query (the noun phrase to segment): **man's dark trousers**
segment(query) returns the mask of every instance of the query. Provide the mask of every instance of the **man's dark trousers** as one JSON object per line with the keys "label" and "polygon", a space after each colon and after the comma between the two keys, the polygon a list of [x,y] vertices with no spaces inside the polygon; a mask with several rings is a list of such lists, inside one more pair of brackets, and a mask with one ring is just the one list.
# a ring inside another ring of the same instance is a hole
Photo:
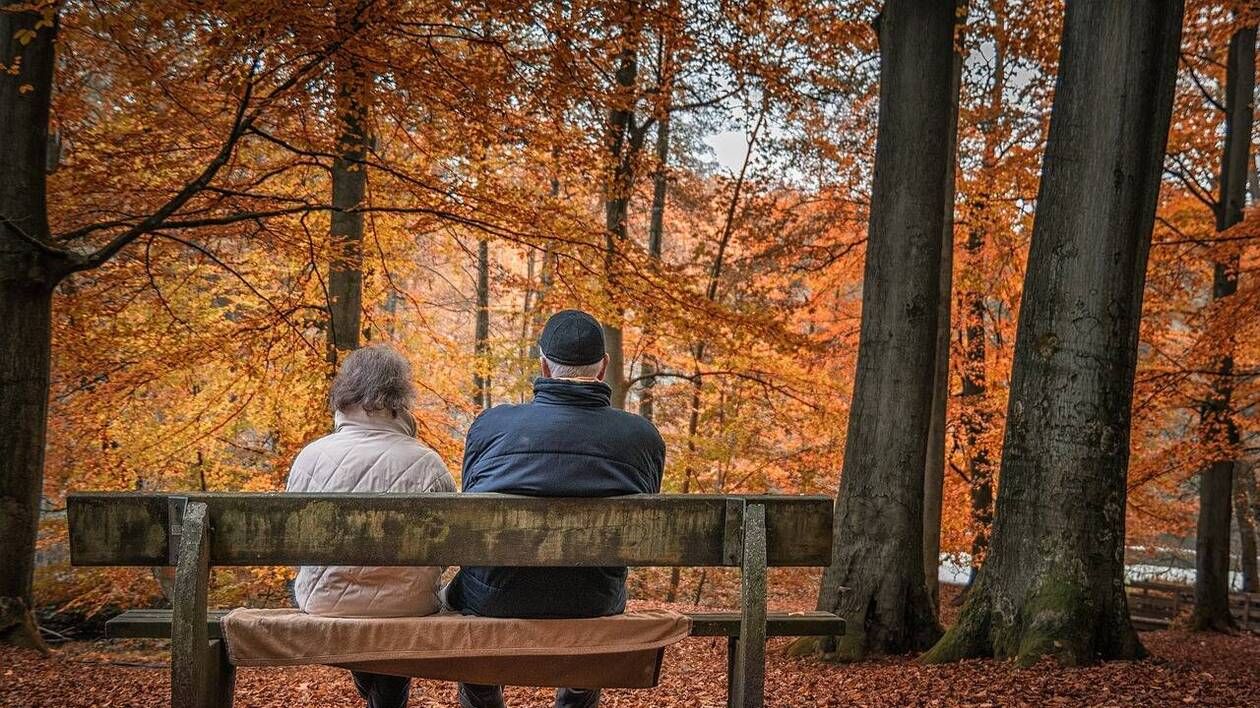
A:
{"label": "man's dark trousers", "polygon": [[[491,492],[548,497],[598,497],[659,492],[664,466],[665,447],[658,430],[645,418],[610,407],[611,389],[603,382],[540,378],[534,383],[534,399],[530,404],[497,406],[484,412],[468,430],[461,482],[463,492]],[[579,568],[464,567],[447,588],[446,600],[453,609],[472,615],[513,618],[572,618],[609,616],[624,612],[626,567]],[[462,708],[497,708],[503,705],[502,688],[495,686],[460,685],[460,699]],[[556,708],[589,708],[598,704],[598,689],[559,689],[556,699]]]}
{"label": "man's dark trousers", "polygon": [[[471,684],[459,684],[459,699],[461,708],[501,708],[505,705],[502,686],[486,686]],[[562,688],[557,690],[554,708],[594,708],[598,705],[600,693],[599,689],[580,689]]]}
{"label": "man's dark trousers", "polygon": [[351,671],[355,686],[359,693],[365,700],[368,708],[403,708],[407,705],[411,678],[357,671]]}

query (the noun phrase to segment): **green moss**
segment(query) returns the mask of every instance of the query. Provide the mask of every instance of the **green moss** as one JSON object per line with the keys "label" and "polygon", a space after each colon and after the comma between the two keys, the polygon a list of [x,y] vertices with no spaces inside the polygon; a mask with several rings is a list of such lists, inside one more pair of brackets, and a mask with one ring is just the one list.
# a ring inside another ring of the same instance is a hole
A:
{"label": "green moss", "polygon": [[784,652],[786,656],[799,658],[814,656],[820,656],[823,652],[823,645],[824,637],[819,637],[807,636],[797,638],[786,648]]}
{"label": "green moss", "polygon": [[834,663],[850,663],[860,661],[866,658],[865,635],[862,622],[855,622],[849,621],[847,625],[845,635],[835,638],[834,648],[829,648],[822,654],[822,658],[826,661]]}
{"label": "green moss", "polygon": [[1030,666],[1044,656],[1053,656],[1064,666],[1076,666],[1089,661],[1090,634],[1087,626],[1096,615],[1087,592],[1080,581],[1055,573],[1046,573],[1041,579],[1036,589],[1024,598],[1013,623],[996,631],[994,635],[994,654],[1000,656],[1013,656],[1019,666]]}
{"label": "green moss", "polygon": [[930,649],[919,657],[920,662],[926,664],[938,664],[954,662],[969,658],[988,656],[992,654],[990,643],[991,609],[982,578],[967,593],[967,597],[958,619]]}

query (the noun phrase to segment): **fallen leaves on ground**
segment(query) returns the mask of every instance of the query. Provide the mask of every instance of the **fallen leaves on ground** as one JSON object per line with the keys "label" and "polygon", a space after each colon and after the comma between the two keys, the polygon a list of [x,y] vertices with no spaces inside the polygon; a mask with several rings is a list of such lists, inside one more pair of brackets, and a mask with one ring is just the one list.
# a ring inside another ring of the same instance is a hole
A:
{"label": "fallen leaves on ground", "polygon": [[[920,666],[910,657],[888,657],[850,666],[784,656],[789,639],[772,639],[768,646],[766,689],[768,706],[1156,706],[1183,705],[1244,706],[1260,703],[1260,635],[1226,636],[1164,631],[1141,635],[1151,657],[1137,662],[1115,662],[1087,668],[1063,669],[1048,661],[1026,670],[1001,660],[977,660],[942,666]],[[0,705],[31,707],[156,707],[168,704],[168,642],[152,640],[66,642],[48,659],[30,651],[0,647]],[[726,700],[726,639],[693,637],[667,650],[660,685],[652,690],[606,690],[601,705],[610,708],[719,708]],[[237,708],[362,707],[346,670],[317,667],[240,669],[235,694]],[[816,587],[817,571],[772,569],[770,603],[771,611],[807,610]],[[635,602],[632,607],[668,607],[682,611],[723,611],[738,607],[738,579],[732,573],[712,572],[704,577],[703,607],[687,603]],[[456,705],[454,684],[431,681],[414,681],[410,707],[425,708]],[[636,571],[630,583],[636,597],[665,597],[668,572]],[[509,704],[517,707],[551,706],[550,690],[514,688],[508,690]],[[948,623],[957,615],[957,586],[942,585],[942,616]],[[683,575],[677,596],[693,600],[700,578],[698,571]]]}
{"label": "fallen leaves on ground", "polygon": [[[1138,662],[1116,662],[1080,669],[1062,669],[1048,662],[1022,670],[1005,661],[979,660],[944,666],[920,666],[908,657],[887,658],[856,665],[836,665],[782,656],[787,640],[772,640],[767,675],[767,704],[773,706],[1087,706],[1180,705],[1253,706],[1260,695],[1260,636],[1203,636],[1167,631],[1142,634],[1152,657]],[[99,706],[156,707],[168,704],[168,673],[164,668],[146,668],[153,660],[125,643],[84,642],[64,647],[49,659],[27,650],[0,647],[0,704],[8,706],[57,707]],[[602,705],[612,708],[683,706],[702,708],[725,706],[725,640],[694,637],[668,650],[660,686],[652,690],[607,690]],[[241,669],[237,676],[236,705],[242,708],[294,708],[298,706],[362,707],[346,671],[324,667]],[[410,706],[423,707],[455,706],[455,690],[449,682],[415,681]],[[549,690],[515,688],[507,692],[511,706],[549,706]]]}

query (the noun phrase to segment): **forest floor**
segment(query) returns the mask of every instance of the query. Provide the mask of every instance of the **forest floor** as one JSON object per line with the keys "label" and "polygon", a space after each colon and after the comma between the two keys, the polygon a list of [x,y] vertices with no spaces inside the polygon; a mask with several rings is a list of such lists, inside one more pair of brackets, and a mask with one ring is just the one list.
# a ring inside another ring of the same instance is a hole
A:
{"label": "forest floor", "polygon": [[[1197,635],[1173,630],[1141,634],[1151,657],[1138,662],[1115,662],[1089,668],[1063,669],[1047,662],[1024,670],[1006,661],[978,660],[943,666],[920,666],[910,657],[890,657],[854,665],[838,665],[783,656],[789,639],[772,640],[768,649],[767,704],[771,706],[1077,706],[1251,706],[1260,705],[1260,636]],[[166,641],[124,641],[74,641],[58,644],[51,658],[31,651],[0,647],[0,706],[166,706],[168,687]],[[610,708],[673,706],[717,707],[725,705],[725,639],[692,638],[668,649],[659,687],[652,690],[607,690],[601,704]],[[362,706],[345,671],[324,667],[251,668],[238,671],[236,701],[238,707]],[[781,611],[809,609],[816,580],[809,574],[778,570],[772,574],[771,609]],[[455,706],[453,684],[418,680],[413,683],[411,707]],[[731,577],[706,577],[704,610],[730,608],[737,586]],[[638,574],[630,585],[636,597],[664,597],[665,575]],[[549,692],[541,689],[508,689],[511,706],[550,706]],[[943,586],[943,620],[950,622],[958,610],[951,601],[958,588]],[[634,605],[694,609],[696,605],[642,601]],[[684,576],[683,595],[693,592],[698,575]]]}

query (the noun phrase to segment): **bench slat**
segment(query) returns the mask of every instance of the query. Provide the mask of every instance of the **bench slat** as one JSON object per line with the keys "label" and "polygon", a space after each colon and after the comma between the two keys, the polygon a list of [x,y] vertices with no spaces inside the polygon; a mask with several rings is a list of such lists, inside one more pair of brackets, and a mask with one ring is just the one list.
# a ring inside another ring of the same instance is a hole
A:
{"label": "bench slat", "polygon": [[[767,636],[839,636],[844,634],[845,624],[843,620],[831,614],[823,612],[801,613],[771,613],[767,615]],[[106,622],[106,635],[110,638],[170,638],[172,611],[157,609],[137,609],[126,611]],[[692,620],[692,636],[739,636],[740,613],[689,613]],[[221,639],[220,620],[227,612],[219,609],[207,612],[207,632],[210,639]]]}
{"label": "bench slat", "polygon": [[[217,493],[187,495],[187,500],[207,503],[211,528],[210,563],[214,565],[329,565],[710,566],[737,565],[739,561],[724,545],[729,499],[738,498],[765,506],[769,566],[826,566],[830,561],[832,502],[828,497],[683,495],[640,495],[605,498],[547,498],[486,494],[432,494],[422,495]],[[143,493],[84,493],[68,495],[71,561],[78,566],[119,565],[161,566],[169,564],[168,498],[178,495]]]}

